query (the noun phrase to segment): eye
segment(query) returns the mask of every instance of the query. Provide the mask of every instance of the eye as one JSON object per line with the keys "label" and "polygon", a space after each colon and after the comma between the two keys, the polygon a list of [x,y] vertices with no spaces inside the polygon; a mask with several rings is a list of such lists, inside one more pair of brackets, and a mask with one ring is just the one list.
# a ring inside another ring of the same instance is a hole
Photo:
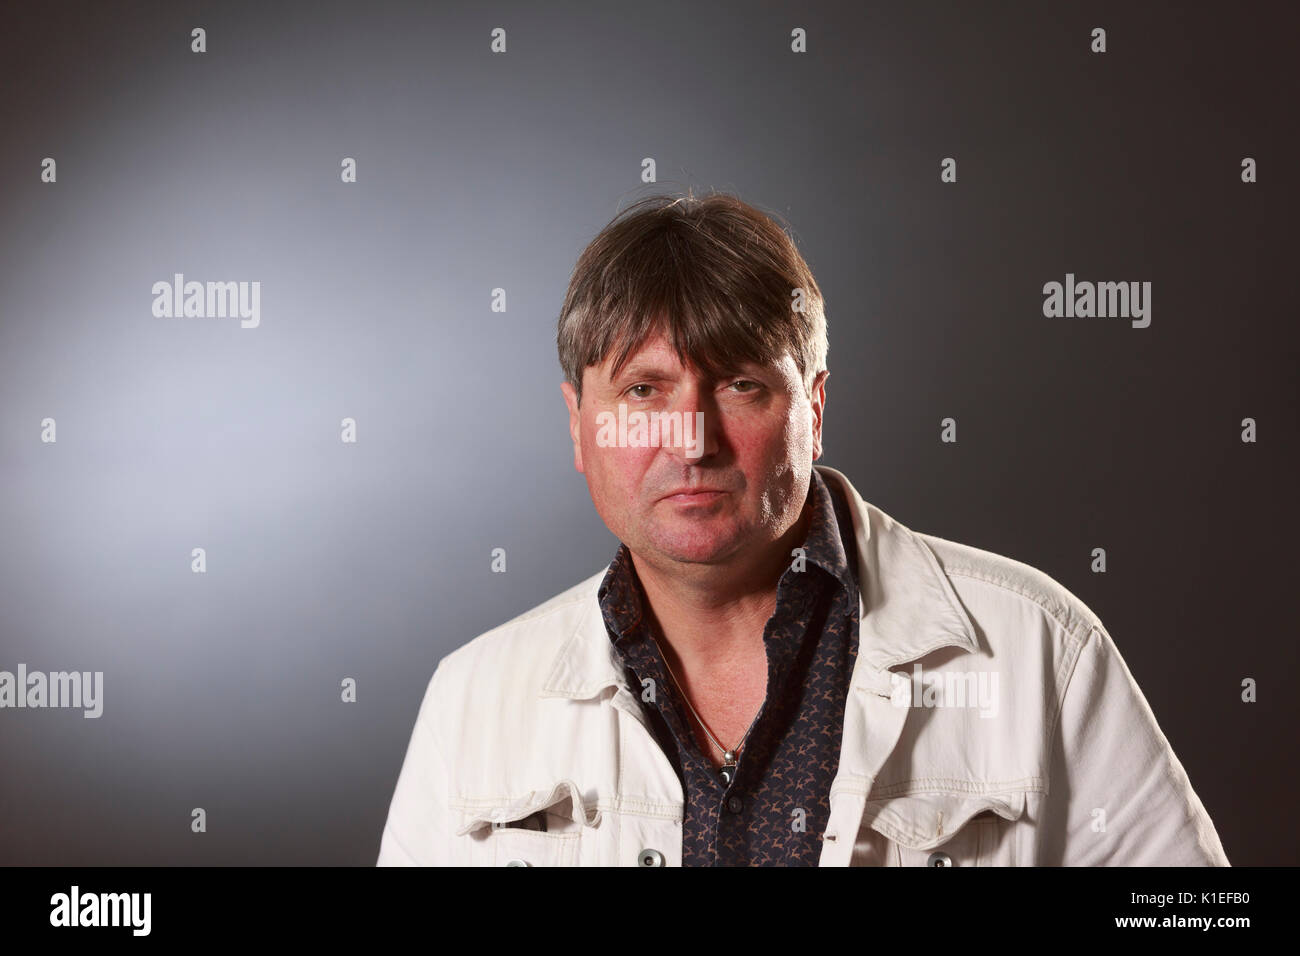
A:
{"label": "eye", "polygon": [[750,380],[738,380],[728,387],[734,387],[737,385],[748,385],[753,387],[750,389],[742,390],[742,393],[751,393],[753,390],[761,388],[759,384]]}
{"label": "eye", "polygon": [[[624,394],[628,394],[639,388],[644,388],[649,389],[654,387],[645,383],[639,383],[633,385],[626,389]],[[648,397],[647,395],[634,395],[635,398],[643,398]]]}

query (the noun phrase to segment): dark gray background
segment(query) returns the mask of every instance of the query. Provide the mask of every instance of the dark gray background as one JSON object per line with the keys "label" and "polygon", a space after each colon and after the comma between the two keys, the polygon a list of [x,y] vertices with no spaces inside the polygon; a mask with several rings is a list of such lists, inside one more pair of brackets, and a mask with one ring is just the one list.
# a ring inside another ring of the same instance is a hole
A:
{"label": "dark gray background", "polygon": [[[719,188],[785,217],[826,296],[831,347],[824,463],[843,470],[866,498],[911,528],[1011,556],[1050,573],[1102,616],[1211,815],[1233,864],[1295,864],[1296,588],[1295,36],[1283,4],[1043,3],[265,4],[34,4],[8,11],[0,42],[0,222],[0,669],[105,671],[104,717],[63,710],[0,710],[0,862],[50,864],[371,864],[423,689],[443,654],[600,569],[616,550],[573,466],[554,342],[556,317],[576,255],[619,208],[650,192]],[[261,328],[241,330],[236,319],[154,319],[150,286],[177,271],[192,279],[262,281]],[[1072,271],[1079,279],[1152,281],[1151,328],[1120,320],[1043,318],[1041,286]],[[342,157],[358,159],[359,183],[339,183]],[[959,443],[939,443],[939,421],[957,418]],[[657,159],[658,186],[638,182],[644,156]],[[338,440],[343,416],[359,420],[356,446]],[[208,53],[189,52],[191,27],[207,28]],[[1109,53],[1088,52],[1094,26],[1107,28]],[[43,417],[58,419],[58,444],[38,441]],[[789,52],[791,28],[807,29],[809,53]],[[58,184],[38,180],[43,157],[58,159]],[[1259,183],[1239,182],[1244,156],[1259,161]],[[1244,416],[1259,421],[1258,444],[1238,440]],[[339,681],[357,678],[358,703],[339,702]],[[958,183],[939,182],[940,160],[958,159]],[[1259,703],[1240,702],[1242,678],[1259,680]],[[507,29],[508,53],[489,53],[490,30]],[[490,573],[492,548],[508,549],[508,573]],[[189,571],[194,546],[207,548],[208,574]],[[1090,573],[1090,550],[1107,549],[1108,573]],[[208,833],[190,832],[191,808],[207,809]],[[488,308],[496,286],[507,289],[508,313]]]}

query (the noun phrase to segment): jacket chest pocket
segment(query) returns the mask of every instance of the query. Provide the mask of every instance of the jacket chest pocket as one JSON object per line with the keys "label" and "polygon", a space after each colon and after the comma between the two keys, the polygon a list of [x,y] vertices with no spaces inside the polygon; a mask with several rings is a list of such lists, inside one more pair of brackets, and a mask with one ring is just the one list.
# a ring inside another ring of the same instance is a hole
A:
{"label": "jacket chest pocket", "polygon": [[868,801],[851,864],[856,865],[954,867],[1027,865],[1026,854],[1020,850],[1022,819],[1027,804],[1025,791],[986,795],[930,793]]}
{"label": "jacket chest pocket", "polygon": [[599,821],[600,810],[586,807],[579,789],[572,781],[564,780],[545,790],[535,790],[515,798],[465,798],[456,804],[463,817],[456,834],[462,842],[462,860],[470,866],[574,866],[581,864],[584,835],[592,831]]}

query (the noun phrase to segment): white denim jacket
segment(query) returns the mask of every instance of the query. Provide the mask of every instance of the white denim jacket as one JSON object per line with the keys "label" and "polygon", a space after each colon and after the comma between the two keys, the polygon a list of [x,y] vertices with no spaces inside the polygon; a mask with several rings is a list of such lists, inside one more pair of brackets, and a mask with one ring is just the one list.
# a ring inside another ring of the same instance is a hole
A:
{"label": "white denim jacket", "polygon": [[[821,839],[821,866],[1229,865],[1215,827],[1106,629],[1081,601],[1047,575],[1012,559],[909,530],[862,499],[840,471],[816,465],[823,478],[840,482],[851,503],[861,582],[859,646],[846,705],[838,770],[829,792],[830,820]],[[450,653],[437,665],[420,708],[381,838],[378,865],[681,866],[684,788],[624,681],[597,603],[602,572]],[[523,828],[540,812],[546,830]]]}

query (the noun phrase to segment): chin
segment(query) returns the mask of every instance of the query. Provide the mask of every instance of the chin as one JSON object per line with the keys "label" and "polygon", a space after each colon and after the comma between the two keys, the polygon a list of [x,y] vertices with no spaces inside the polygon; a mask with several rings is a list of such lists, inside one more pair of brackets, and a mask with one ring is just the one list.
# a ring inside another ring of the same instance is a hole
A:
{"label": "chin", "polygon": [[735,539],[733,535],[725,534],[707,536],[696,533],[660,534],[650,536],[650,542],[655,549],[665,556],[678,561],[700,563],[715,563],[726,559],[735,549]]}

